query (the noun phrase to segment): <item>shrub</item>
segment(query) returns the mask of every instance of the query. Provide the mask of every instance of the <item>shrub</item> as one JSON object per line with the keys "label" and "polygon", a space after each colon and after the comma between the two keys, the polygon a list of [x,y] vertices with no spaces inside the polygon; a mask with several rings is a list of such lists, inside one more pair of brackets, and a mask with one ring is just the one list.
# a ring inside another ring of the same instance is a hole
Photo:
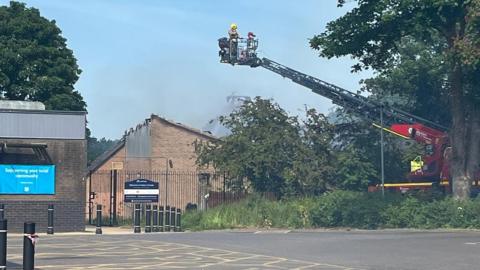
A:
{"label": "shrub", "polygon": [[322,227],[345,227],[366,229],[387,228],[422,228],[426,229],[441,228],[480,228],[480,198],[463,202],[456,201],[449,197],[445,198],[433,197],[422,193],[410,195],[388,194],[383,198],[378,194],[348,191],[332,191],[316,197],[304,198],[292,198],[276,201],[271,200],[258,196],[252,196],[240,202],[217,207],[204,212],[187,212],[183,219],[184,228],[195,230],[252,227],[299,228]]}

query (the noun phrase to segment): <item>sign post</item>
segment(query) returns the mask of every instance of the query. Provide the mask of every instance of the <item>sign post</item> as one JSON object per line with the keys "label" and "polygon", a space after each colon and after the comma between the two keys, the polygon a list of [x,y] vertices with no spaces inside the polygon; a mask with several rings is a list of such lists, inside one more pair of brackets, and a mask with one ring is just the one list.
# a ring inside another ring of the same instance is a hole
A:
{"label": "sign post", "polygon": [[158,203],[159,197],[159,183],[146,179],[138,179],[134,180],[125,182],[124,193],[124,203]]}

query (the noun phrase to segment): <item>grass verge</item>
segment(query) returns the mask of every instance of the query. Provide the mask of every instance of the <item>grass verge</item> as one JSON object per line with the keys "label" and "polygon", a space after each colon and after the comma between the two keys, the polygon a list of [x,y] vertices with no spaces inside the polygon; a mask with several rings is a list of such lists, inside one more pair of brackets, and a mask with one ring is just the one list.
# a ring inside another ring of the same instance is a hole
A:
{"label": "grass verge", "polygon": [[389,228],[417,228],[424,229],[447,228],[471,228],[480,229],[480,198],[460,202],[448,197],[437,197],[423,194],[411,195],[387,194],[384,200],[379,194],[345,191],[335,191],[313,198],[301,198],[273,201],[254,195],[240,202],[216,207],[203,212],[195,211],[185,213],[182,220],[183,228],[191,230],[201,230],[243,228],[251,227],[276,228],[336,228],[340,227],[366,229]]}

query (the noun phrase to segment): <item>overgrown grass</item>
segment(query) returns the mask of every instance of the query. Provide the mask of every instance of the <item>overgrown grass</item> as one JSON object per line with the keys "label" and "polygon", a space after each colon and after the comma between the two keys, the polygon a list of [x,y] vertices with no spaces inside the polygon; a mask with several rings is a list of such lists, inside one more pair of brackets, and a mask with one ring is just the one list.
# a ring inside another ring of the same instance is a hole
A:
{"label": "overgrown grass", "polygon": [[313,198],[290,199],[278,201],[273,201],[257,196],[252,196],[241,202],[220,206],[204,212],[196,211],[185,213],[182,222],[185,229],[196,230],[223,229],[252,227],[293,228],[312,228],[321,227],[326,228],[341,227],[367,229],[386,228],[423,228],[427,229],[440,228],[475,228],[480,229],[480,198],[463,202],[456,201],[449,197],[445,198],[417,195],[404,196],[397,194],[387,194],[384,200],[379,194],[345,191],[335,191]]}

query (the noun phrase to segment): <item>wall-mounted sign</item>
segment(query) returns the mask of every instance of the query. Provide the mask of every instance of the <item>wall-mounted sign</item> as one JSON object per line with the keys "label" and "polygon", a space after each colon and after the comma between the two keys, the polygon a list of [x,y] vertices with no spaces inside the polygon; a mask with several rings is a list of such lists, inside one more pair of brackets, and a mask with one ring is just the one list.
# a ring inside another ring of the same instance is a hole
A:
{"label": "wall-mounted sign", "polygon": [[12,165],[0,164],[0,194],[26,194],[24,195],[39,194],[51,195],[55,194],[55,165]]}
{"label": "wall-mounted sign", "polygon": [[143,203],[149,203],[158,202],[159,198],[159,184],[160,183],[145,179],[138,179],[130,181],[125,183],[124,192],[124,202]]}
{"label": "wall-mounted sign", "polygon": [[111,164],[112,166],[112,170],[123,170],[123,162],[113,162]]}

